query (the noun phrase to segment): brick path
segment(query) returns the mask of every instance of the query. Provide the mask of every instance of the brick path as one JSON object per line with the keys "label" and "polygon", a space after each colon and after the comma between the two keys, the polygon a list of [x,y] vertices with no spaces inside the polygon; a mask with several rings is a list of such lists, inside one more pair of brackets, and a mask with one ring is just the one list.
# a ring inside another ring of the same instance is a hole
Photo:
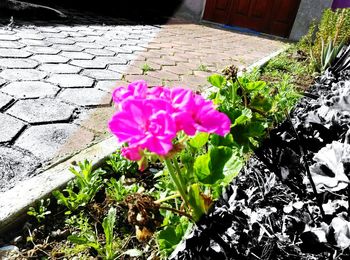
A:
{"label": "brick path", "polygon": [[0,27],[0,187],[0,192],[9,189],[17,182],[39,172],[45,167],[60,159],[103,139],[108,135],[106,124],[113,111],[110,93],[116,85],[145,78],[149,85],[185,86],[200,91],[207,86],[206,77],[212,73],[220,71],[225,65],[234,64],[244,67],[266,56],[282,47],[282,43],[274,40],[222,30],[207,26],[175,22],[160,26],[125,25],[121,20],[84,16],[76,18],[75,25],[38,23],[34,24],[24,24],[10,30],[4,26]]}

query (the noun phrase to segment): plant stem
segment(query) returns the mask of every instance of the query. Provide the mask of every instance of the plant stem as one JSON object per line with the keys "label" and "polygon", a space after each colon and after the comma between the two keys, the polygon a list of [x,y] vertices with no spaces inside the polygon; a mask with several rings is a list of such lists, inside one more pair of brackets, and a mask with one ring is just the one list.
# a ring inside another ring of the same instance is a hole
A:
{"label": "plant stem", "polygon": [[172,195],[171,195],[161,199],[154,201],[154,203],[159,204],[166,201],[173,199],[174,199],[181,196],[179,193],[177,193]]}
{"label": "plant stem", "polygon": [[182,185],[182,184],[174,170],[171,160],[172,159],[167,159],[165,158],[164,160],[168,169],[169,173],[170,176],[177,188],[187,207],[189,206],[189,202],[187,198],[186,193]]}
{"label": "plant stem", "polygon": [[164,206],[160,206],[159,209],[168,210],[176,213],[180,215],[184,216],[188,218],[194,222],[195,222],[191,215],[190,215],[187,213],[183,211],[178,210],[173,208]]}
{"label": "plant stem", "polygon": [[248,102],[245,90],[241,84],[237,76],[236,75],[235,79],[237,82],[242,91],[242,93],[244,101],[244,106],[247,107],[248,107]]}

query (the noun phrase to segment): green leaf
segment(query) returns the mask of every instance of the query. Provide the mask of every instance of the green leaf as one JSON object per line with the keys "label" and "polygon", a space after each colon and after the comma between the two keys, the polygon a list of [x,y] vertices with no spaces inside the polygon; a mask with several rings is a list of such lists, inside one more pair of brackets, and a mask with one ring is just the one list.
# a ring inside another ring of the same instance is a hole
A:
{"label": "green leaf", "polygon": [[241,111],[241,115],[235,119],[233,126],[233,127],[237,125],[243,124],[251,120],[252,116],[252,111],[250,109],[246,108],[245,108]]}
{"label": "green leaf", "polygon": [[204,184],[213,184],[219,180],[224,178],[223,172],[223,168],[228,159],[232,156],[232,149],[224,146],[214,147],[209,150],[209,153],[200,156],[195,160],[194,167],[194,172],[200,182]]}
{"label": "green leaf", "polygon": [[253,97],[250,103],[251,106],[259,110],[264,110],[262,111],[266,112],[270,111],[272,107],[272,104],[271,100],[270,100],[263,95],[258,93],[258,94]]}
{"label": "green leaf", "polygon": [[225,146],[232,147],[234,143],[233,137],[232,134],[227,134],[225,137],[214,134],[210,136],[212,137],[211,138],[210,143],[215,146]]}
{"label": "green leaf", "polygon": [[192,215],[195,221],[198,221],[203,214],[206,214],[207,210],[205,204],[204,198],[201,195],[202,192],[198,183],[194,184],[192,184],[189,188],[189,193],[188,193],[190,204],[192,207],[192,211],[193,209]]}
{"label": "green leaf", "polygon": [[210,84],[218,88],[222,88],[223,86],[226,81],[226,79],[222,76],[218,74],[214,74],[210,76],[209,75],[208,79],[207,79]]}
{"label": "green leaf", "polygon": [[210,150],[210,159],[211,157],[209,169],[211,169],[211,182],[214,183],[219,179],[220,179],[224,177],[223,173],[223,169],[226,163],[232,156],[232,149],[228,147],[223,146],[221,147],[215,147]]}
{"label": "green leaf", "polygon": [[200,181],[207,179],[210,174],[209,164],[210,160],[210,156],[207,152],[207,154],[201,155],[197,157],[194,163],[194,170],[195,174]]}
{"label": "green leaf", "polygon": [[239,173],[241,169],[242,169],[244,165],[244,161],[242,157],[241,157],[236,153],[234,154],[233,154],[229,160],[228,160],[223,169],[223,173],[225,176],[223,182],[225,186],[229,184]]}
{"label": "green leaf", "polygon": [[116,209],[112,207],[111,207],[108,212],[107,216],[103,219],[102,226],[103,227],[106,239],[106,244],[112,244],[113,240],[113,234],[114,226],[116,218]]}
{"label": "green leaf", "polygon": [[249,91],[257,91],[261,90],[266,87],[266,82],[262,81],[257,81],[255,82],[250,82],[246,84],[245,85],[245,89]]}
{"label": "green leaf", "polygon": [[208,133],[200,132],[194,137],[190,139],[189,144],[193,147],[199,149],[204,146],[207,142],[208,141],[209,135]]}
{"label": "green leaf", "polygon": [[88,243],[89,242],[87,238],[85,237],[74,235],[70,235],[67,237],[68,241],[69,241],[75,244],[82,245],[84,245]]}

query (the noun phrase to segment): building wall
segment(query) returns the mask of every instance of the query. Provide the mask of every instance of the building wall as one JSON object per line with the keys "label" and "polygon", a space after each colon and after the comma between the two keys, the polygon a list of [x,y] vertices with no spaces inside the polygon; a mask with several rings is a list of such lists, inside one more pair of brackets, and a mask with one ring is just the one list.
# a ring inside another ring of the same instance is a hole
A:
{"label": "building wall", "polygon": [[330,8],[332,4],[333,0],[302,0],[300,4],[298,12],[294,23],[292,29],[289,39],[294,40],[298,40],[304,35],[308,32],[309,27],[311,23],[314,19],[319,20],[321,17],[322,13],[325,8]]}
{"label": "building wall", "polygon": [[205,0],[183,0],[181,5],[176,14],[179,18],[180,17],[188,19],[192,21],[200,21],[202,17],[203,12],[205,7]]}

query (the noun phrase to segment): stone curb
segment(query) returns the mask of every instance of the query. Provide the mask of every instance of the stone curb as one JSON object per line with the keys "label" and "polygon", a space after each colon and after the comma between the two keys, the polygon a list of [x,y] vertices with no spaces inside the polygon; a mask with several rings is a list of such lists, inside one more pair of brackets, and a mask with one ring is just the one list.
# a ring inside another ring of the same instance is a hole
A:
{"label": "stone curb", "polygon": [[[96,167],[104,162],[107,157],[116,150],[118,146],[114,137],[112,137],[90,147],[67,160],[53,167],[30,179],[20,182],[12,189],[1,194],[0,199],[0,235],[4,233],[26,217],[26,213],[29,207],[35,204],[36,201],[51,195],[52,191],[63,187],[71,180],[75,177],[69,170],[69,169],[73,162],[82,161],[86,159],[92,162],[93,166]],[[289,47],[284,47],[249,66],[245,71],[250,71],[256,67],[262,67],[271,59],[275,57],[287,49]],[[206,92],[210,91],[210,87]]]}
{"label": "stone curb", "polygon": [[115,137],[111,137],[84,150],[65,161],[53,167],[30,179],[20,182],[13,188],[1,194],[0,195],[0,234],[5,234],[6,231],[13,227],[22,220],[26,215],[27,209],[37,201],[43,198],[50,196],[52,191],[63,187],[71,180],[75,177],[69,170],[73,162],[78,162],[86,159],[92,162],[93,166],[97,167],[104,162],[107,157],[117,149],[118,145]]}

